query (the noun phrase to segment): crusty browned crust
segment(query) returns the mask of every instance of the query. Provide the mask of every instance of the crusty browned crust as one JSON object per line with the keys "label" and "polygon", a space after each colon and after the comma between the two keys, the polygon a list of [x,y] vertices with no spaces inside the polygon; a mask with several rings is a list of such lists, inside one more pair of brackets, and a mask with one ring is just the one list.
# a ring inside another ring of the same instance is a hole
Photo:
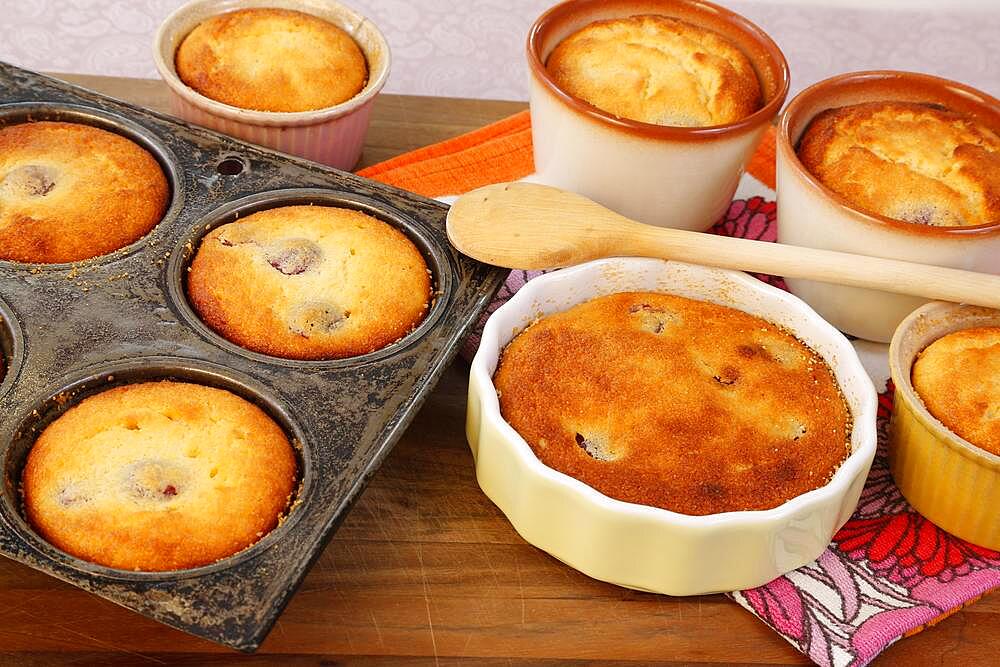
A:
{"label": "crusty browned crust", "polygon": [[79,261],[106,254],[138,240],[159,222],[166,210],[170,193],[168,181],[156,159],[140,146],[117,134],[82,124],[43,121],[19,124],[0,128],[0,259],[37,263],[53,263]]}
{"label": "crusty browned crust", "polygon": [[774,325],[740,311],[675,296],[653,293],[619,293],[589,301],[535,323],[508,344],[494,378],[503,417],[521,434],[544,464],[582,481],[609,497],[693,515],[771,508],[826,483],[849,452],[850,414],[829,367],[808,347]]}
{"label": "crusty browned crust", "polygon": [[47,426],[30,451],[23,476],[24,504],[29,521],[42,537],[66,552],[89,561],[120,569],[158,571],[206,565],[245,549],[273,529],[288,506],[297,481],[296,455],[282,429],[257,406],[224,390],[189,383],[155,382],[120,386],[85,399]]}
{"label": "crusty browned crust", "polygon": [[341,28],[316,16],[297,11],[273,8],[255,8],[224,13],[204,21],[185,37],[175,55],[176,72],[184,83],[203,95],[217,101],[244,109],[275,112],[300,112],[330,107],[348,100],[361,92],[367,80],[368,68],[364,55],[355,41]]}
{"label": "crusty browned crust", "polygon": [[1000,140],[996,129],[989,128],[967,115],[934,106],[907,102],[886,101],[859,104],[826,110],[813,119],[800,140],[798,155],[804,166],[821,182],[861,211],[912,223],[942,226],[971,226],[1000,222]]}
{"label": "crusty browned crust", "polygon": [[955,332],[938,339],[921,352],[912,368],[912,381],[914,389],[930,413],[950,430],[970,443],[994,454],[1000,455],[1000,327],[979,327]]}
{"label": "crusty browned crust", "polygon": [[718,33],[677,19],[654,15],[640,15],[591,23],[563,40],[549,56],[546,67],[554,82],[565,91],[614,116],[654,124],[673,126],[710,126],[736,122],[758,110],[761,105],[760,84],[749,58],[733,43]]}
{"label": "crusty browned crust", "polygon": [[265,354],[294,359],[328,359],[354,356],[380,349],[404,336],[422,321],[429,307],[431,280],[425,260],[413,243],[396,228],[358,211],[322,206],[289,206],[259,212],[211,231],[201,243],[188,275],[188,292],[192,305],[206,323],[225,338],[248,349]]}

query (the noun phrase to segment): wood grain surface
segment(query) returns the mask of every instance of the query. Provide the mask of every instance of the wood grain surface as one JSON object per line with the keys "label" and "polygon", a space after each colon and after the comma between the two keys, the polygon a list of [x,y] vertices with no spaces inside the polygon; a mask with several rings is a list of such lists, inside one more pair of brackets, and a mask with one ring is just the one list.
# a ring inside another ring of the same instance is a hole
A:
{"label": "wood grain surface", "polygon": [[[635,592],[591,580],[525,543],[478,488],[463,431],[468,366],[459,360],[450,369],[313,568],[257,655],[247,656],[178,632],[6,559],[0,559],[0,664],[22,665],[77,664],[326,664],[409,665],[470,663],[475,665],[540,664],[806,664],[806,659],[754,617],[720,595],[677,598]],[[378,101],[365,158],[367,164],[477,127],[523,108],[523,104],[383,95]],[[895,644],[877,660],[880,665],[994,665],[1000,646],[1000,595],[995,593],[928,630]],[[70,76],[64,77],[110,95],[164,110],[165,90],[159,82]]]}

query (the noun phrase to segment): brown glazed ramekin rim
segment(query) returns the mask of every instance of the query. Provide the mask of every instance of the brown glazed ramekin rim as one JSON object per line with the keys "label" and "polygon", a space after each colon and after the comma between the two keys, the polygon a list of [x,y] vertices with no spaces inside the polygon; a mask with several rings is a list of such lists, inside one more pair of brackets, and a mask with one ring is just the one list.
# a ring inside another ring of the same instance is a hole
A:
{"label": "brown glazed ramekin rim", "polygon": [[[972,115],[1000,132],[1000,101],[985,93],[962,83],[926,74],[892,70],[873,70],[839,74],[811,85],[793,98],[782,114],[778,124],[775,149],[784,154],[786,161],[816,194],[848,210],[857,219],[873,225],[911,234],[943,238],[976,237],[1000,235],[1000,220],[979,225],[961,226],[938,226],[912,223],[861,210],[818,180],[802,163],[791,140],[790,129],[804,109],[822,106],[820,102],[829,95],[831,103],[822,109],[834,108],[845,105],[836,101],[835,94],[856,93],[877,86],[886,90],[885,101],[894,101],[893,90],[907,90],[909,100],[918,95],[930,104],[937,104]],[[802,126],[804,131],[815,115]],[[992,122],[987,121],[984,117],[992,117]]]}
{"label": "brown glazed ramekin rim", "polygon": [[[533,74],[555,97],[572,110],[594,121],[640,137],[681,141],[704,141],[742,133],[770,123],[775,117],[786,99],[790,84],[789,67],[783,54],[775,42],[760,28],[742,16],[723,7],[701,0],[566,0],[543,13],[532,26],[529,32],[526,45],[528,63]],[[770,62],[773,73],[773,94],[759,110],[737,121],[721,125],[690,127],[659,125],[618,117],[604,111],[587,102],[562,90],[550,77],[541,56],[541,43],[550,30],[576,14],[594,9],[606,9],[619,6],[623,9],[622,17],[655,14],[654,7],[662,7],[666,12],[672,8],[681,14],[663,13],[669,17],[687,21],[705,28],[715,29],[712,24],[726,24],[745,37],[746,41],[727,36],[750,58],[763,90],[762,73],[757,71],[755,58],[743,48],[747,40],[754,42]]]}

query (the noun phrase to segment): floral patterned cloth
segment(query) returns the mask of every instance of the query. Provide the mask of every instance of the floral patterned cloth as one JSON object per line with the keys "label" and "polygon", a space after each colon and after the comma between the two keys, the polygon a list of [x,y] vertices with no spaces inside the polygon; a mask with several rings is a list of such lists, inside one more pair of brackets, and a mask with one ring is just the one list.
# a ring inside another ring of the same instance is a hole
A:
{"label": "floral patterned cloth", "polygon": [[[729,597],[764,621],[775,631],[819,665],[838,667],[863,667],[897,639],[913,634],[1000,586],[1000,553],[965,542],[941,530],[910,507],[893,482],[886,458],[886,432],[894,394],[891,385],[880,395],[878,415],[878,450],[855,514],[834,537],[831,545],[816,561],[758,588],[730,593]],[[758,195],[733,201],[726,215],[710,230],[716,234],[770,241],[776,241],[776,203]],[[463,354],[470,359],[479,345],[478,333],[487,316],[541,271],[513,271],[472,337],[467,340]],[[757,277],[784,290],[784,280],[773,276]]]}

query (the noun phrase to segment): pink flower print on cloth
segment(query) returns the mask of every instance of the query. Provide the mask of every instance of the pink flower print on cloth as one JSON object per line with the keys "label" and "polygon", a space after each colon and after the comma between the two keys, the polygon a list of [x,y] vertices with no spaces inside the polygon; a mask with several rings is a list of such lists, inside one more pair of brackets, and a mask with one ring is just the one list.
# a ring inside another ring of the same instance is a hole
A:
{"label": "pink flower print on cloth", "polygon": [[893,391],[891,385],[879,398],[878,428],[879,449],[855,514],[834,537],[833,543],[818,560],[756,589],[732,593],[731,597],[758,616],[788,641],[819,665],[862,667],[902,636],[925,626],[1000,586],[1000,553],[965,542],[942,530],[910,508],[891,479],[885,448]]}

